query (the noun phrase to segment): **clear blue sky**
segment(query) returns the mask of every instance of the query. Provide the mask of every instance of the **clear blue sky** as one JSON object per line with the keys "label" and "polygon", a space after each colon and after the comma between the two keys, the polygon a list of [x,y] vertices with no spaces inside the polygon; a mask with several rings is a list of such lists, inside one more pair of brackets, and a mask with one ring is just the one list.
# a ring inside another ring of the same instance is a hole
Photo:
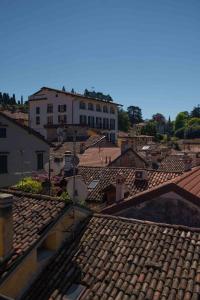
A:
{"label": "clear blue sky", "polygon": [[78,92],[82,92],[86,88],[95,87],[96,91],[107,93],[126,107],[130,105],[137,105],[141,107],[145,118],[149,118],[154,112],[160,112],[173,118],[178,111],[191,110],[193,106],[200,103],[200,0],[70,0],[0,0],[0,91],[14,93],[19,99],[22,94],[25,98],[43,86],[61,88],[64,84],[67,90],[73,88]]}

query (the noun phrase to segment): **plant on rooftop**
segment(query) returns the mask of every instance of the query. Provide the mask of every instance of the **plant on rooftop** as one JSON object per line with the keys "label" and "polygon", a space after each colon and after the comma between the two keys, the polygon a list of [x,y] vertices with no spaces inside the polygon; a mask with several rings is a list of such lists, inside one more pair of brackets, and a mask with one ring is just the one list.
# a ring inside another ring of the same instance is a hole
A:
{"label": "plant on rooftop", "polygon": [[60,199],[66,202],[67,203],[72,203],[72,201],[67,192],[65,191],[63,192],[62,193],[60,197]]}
{"label": "plant on rooftop", "polygon": [[41,193],[42,191],[42,186],[41,182],[40,182],[36,180],[31,178],[31,177],[28,177],[24,178],[17,183],[14,187],[25,192],[36,193]]}

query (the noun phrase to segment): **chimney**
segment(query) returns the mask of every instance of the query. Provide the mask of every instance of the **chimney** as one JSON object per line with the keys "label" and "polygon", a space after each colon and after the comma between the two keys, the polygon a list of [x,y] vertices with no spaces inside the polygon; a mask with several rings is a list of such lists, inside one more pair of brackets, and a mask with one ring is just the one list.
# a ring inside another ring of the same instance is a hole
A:
{"label": "chimney", "polygon": [[118,202],[124,199],[125,191],[125,179],[123,175],[124,174],[119,173],[117,176],[116,183],[116,202]]}
{"label": "chimney", "polygon": [[73,156],[71,152],[72,151],[66,151],[64,155],[65,162],[64,167],[64,171],[65,175],[66,173],[71,171],[73,167]]}
{"label": "chimney", "polygon": [[13,216],[12,212],[13,200],[13,196],[9,194],[0,193],[0,259],[3,260],[7,258],[11,253],[13,249]]}
{"label": "chimney", "polygon": [[185,153],[182,159],[182,160],[184,164],[184,171],[188,171],[192,169],[192,158],[190,157],[186,154]]}

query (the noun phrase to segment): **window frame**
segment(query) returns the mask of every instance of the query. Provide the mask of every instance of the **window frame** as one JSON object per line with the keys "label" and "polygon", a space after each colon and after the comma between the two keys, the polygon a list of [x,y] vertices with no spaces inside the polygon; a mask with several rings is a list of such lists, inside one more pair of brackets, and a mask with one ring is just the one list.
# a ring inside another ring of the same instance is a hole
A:
{"label": "window frame", "polygon": [[[38,171],[43,170],[44,170],[44,151],[38,151],[37,153],[36,151],[37,161],[37,169]],[[42,164],[41,161],[39,161],[39,155],[42,155]],[[41,162],[41,166],[40,164]]]}
{"label": "window frame", "polygon": [[[8,154],[6,153],[0,153],[0,175],[7,174],[8,174]],[[2,167],[1,163],[2,165],[1,159],[2,157],[6,158],[5,161],[5,165]]]}
{"label": "window frame", "polygon": [[[7,138],[7,128],[5,127],[0,127],[0,138]],[[2,132],[1,133],[1,131],[2,131]]]}

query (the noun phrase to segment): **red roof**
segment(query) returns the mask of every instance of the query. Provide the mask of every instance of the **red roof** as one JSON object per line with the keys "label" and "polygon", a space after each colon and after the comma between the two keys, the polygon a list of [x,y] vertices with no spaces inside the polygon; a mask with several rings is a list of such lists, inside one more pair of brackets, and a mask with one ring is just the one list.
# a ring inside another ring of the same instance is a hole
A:
{"label": "red roof", "polygon": [[180,187],[191,193],[196,196],[200,197],[200,167],[195,167],[197,168],[192,169],[192,171],[188,172],[181,176],[175,179],[177,180],[173,181]]}

